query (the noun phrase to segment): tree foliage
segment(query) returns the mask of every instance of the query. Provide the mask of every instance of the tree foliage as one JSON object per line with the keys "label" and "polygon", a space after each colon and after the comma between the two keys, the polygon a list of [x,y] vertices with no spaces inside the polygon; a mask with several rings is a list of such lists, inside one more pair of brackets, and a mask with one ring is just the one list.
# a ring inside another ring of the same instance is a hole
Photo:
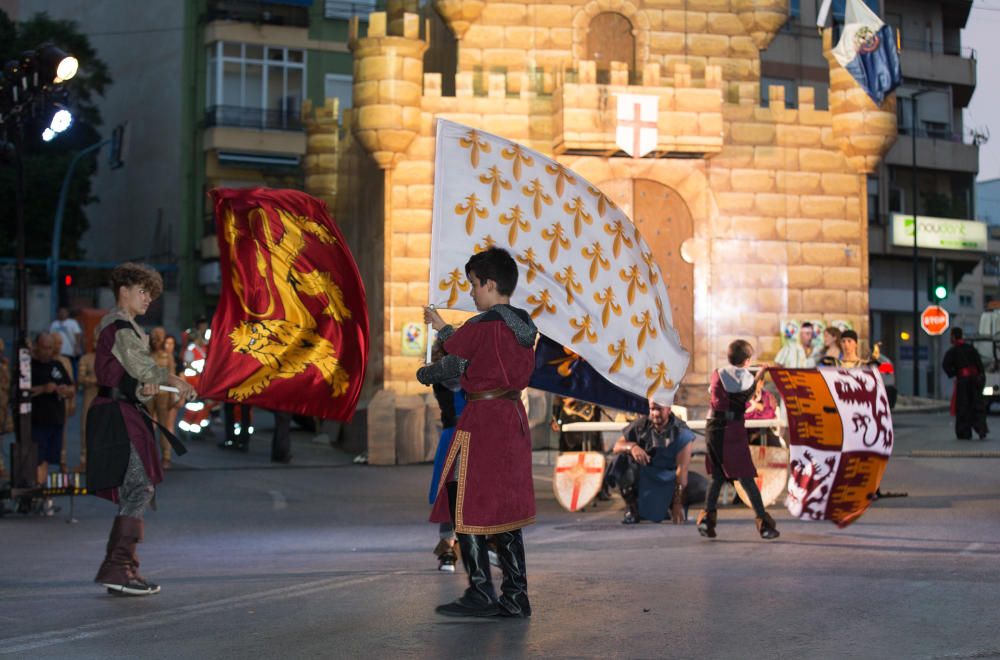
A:
{"label": "tree foliage", "polygon": [[[40,117],[26,123],[23,155],[26,195],[25,199],[26,253],[28,257],[48,257],[51,252],[51,242],[60,187],[73,157],[79,151],[100,140],[101,113],[98,103],[106,88],[112,82],[107,65],[98,58],[96,51],[74,21],[54,19],[42,12],[25,21],[16,23],[0,10],[0,62],[6,62],[49,41],[76,57],[80,63],[79,73],[65,85],[69,93],[69,106],[74,115],[74,125],[48,144],[41,141]],[[78,164],[69,188],[63,226],[60,256],[65,259],[84,258],[78,242],[89,225],[83,208],[97,199],[91,194],[91,179],[97,168],[97,160],[91,156]],[[4,231],[0,233],[0,256],[13,256],[15,252],[15,167],[12,159],[0,163],[0,194]]]}

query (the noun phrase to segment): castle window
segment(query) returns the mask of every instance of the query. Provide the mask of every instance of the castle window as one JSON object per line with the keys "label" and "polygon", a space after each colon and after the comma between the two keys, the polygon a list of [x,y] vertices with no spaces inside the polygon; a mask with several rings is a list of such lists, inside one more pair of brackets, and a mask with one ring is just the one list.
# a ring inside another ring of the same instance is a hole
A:
{"label": "castle window", "polygon": [[610,62],[625,62],[631,72],[635,72],[635,60],[636,42],[631,22],[622,13],[606,12],[595,16],[590,23],[588,31],[586,60],[596,61],[599,83],[606,84],[610,81]]}

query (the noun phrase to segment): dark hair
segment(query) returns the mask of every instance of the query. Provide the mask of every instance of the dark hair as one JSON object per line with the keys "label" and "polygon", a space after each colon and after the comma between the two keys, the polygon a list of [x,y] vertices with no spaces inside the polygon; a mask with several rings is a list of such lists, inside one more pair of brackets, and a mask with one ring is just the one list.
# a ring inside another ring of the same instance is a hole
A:
{"label": "dark hair", "polygon": [[859,340],[857,332],[851,329],[847,329],[842,332],[840,336],[840,340],[849,339],[858,342]]}
{"label": "dark hair", "polygon": [[114,268],[110,277],[111,288],[117,299],[121,287],[128,287],[136,285],[144,285],[153,299],[159,298],[163,290],[163,280],[161,275],[154,269],[146,265],[129,262],[125,262]]}
{"label": "dark hair", "polygon": [[728,348],[728,360],[731,365],[737,366],[742,364],[753,355],[753,347],[748,341],[740,339],[732,342]]}
{"label": "dark hair", "polygon": [[800,325],[800,329],[803,329],[807,327],[812,328],[814,327],[813,323],[809,321],[805,321]]}
{"label": "dark hair", "polygon": [[956,326],[951,329],[950,333],[951,339],[963,339],[964,334],[962,328]]}
{"label": "dark hair", "polygon": [[827,326],[824,330],[824,332],[830,334],[835,340],[839,342],[841,335],[841,331],[838,327],[830,325],[832,326]]}
{"label": "dark hair", "polygon": [[501,295],[508,296],[512,295],[516,287],[518,279],[518,271],[517,264],[507,251],[501,248],[494,247],[473,255],[465,265],[465,273],[470,279],[473,272],[482,283],[488,280],[494,280],[497,285],[497,290]]}

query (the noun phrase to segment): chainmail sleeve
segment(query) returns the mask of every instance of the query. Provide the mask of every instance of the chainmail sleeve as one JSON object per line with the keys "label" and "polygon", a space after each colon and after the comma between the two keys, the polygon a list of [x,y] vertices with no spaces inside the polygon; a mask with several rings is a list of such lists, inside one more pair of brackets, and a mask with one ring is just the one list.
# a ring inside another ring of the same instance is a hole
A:
{"label": "chainmail sleeve", "polygon": [[425,385],[429,385],[442,382],[460,377],[465,371],[469,362],[468,360],[454,355],[446,355],[445,357],[429,365],[424,366],[417,370],[417,378],[420,383]]}
{"label": "chainmail sleeve", "polygon": [[132,328],[119,328],[115,334],[115,340],[112,349],[112,354],[122,365],[128,374],[134,378],[139,384],[136,394],[140,401],[146,401],[153,397],[141,395],[141,384],[166,384],[168,380],[168,372],[166,368],[157,366],[150,353],[147,343]]}

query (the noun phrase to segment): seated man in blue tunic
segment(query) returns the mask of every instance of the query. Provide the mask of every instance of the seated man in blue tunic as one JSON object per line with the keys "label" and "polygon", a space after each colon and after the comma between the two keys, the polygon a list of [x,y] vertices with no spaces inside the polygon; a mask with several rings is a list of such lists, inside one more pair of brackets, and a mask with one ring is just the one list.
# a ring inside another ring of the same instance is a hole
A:
{"label": "seated man in blue tunic", "polygon": [[642,520],[659,522],[669,517],[675,525],[684,522],[684,494],[688,485],[689,467],[695,435],[682,420],[676,418],[668,406],[662,406],[650,399],[648,416],[640,416],[626,427],[612,449],[614,459],[608,471],[607,482],[609,486],[619,488],[627,507],[622,524],[634,524]]}

